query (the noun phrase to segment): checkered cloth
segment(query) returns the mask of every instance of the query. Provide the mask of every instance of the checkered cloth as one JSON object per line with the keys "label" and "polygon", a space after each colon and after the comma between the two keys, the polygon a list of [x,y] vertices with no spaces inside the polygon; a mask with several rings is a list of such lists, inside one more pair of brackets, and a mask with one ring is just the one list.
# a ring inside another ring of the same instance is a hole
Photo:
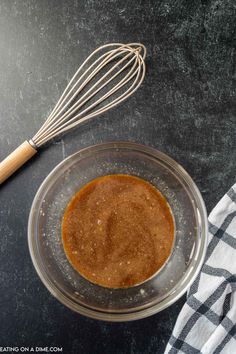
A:
{"label": "checkered cloth", "polygon": [[182,353],[191,354],[217,354],[219,353],[236,354],[236,183],[216,206],[211,213],[209,217],[209,242],[205,262],[200,273],[187,294],[187,301],[180,313],[171,337],[165,351],[165,354],[178,354]]}

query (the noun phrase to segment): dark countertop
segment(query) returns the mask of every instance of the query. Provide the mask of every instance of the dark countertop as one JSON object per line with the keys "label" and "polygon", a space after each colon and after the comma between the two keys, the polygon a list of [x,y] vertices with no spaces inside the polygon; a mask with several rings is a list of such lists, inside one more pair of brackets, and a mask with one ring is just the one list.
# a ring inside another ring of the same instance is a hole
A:
{"label": "dark countertop", "polygon": [[201,191],[209,211],[235,181],[236,153],[235,135],[236,131],[236,90],[235,79],[236,53],[235,49],[236,39],[235,2],[231,0],[193,1],[176,0],[156,1],[110,1],[80,0],[70,1],[60,0],[22,1],[2,0],[0,6],[0,160],[37,131],[57,100],[65,85],[83,59],[99,45],[114,41],[125,42],[140,41],[146,45],[148,50],[147,66],[148,70],[145,82],[135,95],[120,106],[52,143],[1,187],[0,194],[0,311],[1,315],[0,330],[0,346],[64,346],[63,354],[78,353],[136,353],[163,353],[177,316],[184,302],[183,298],[166,310],[147,319],[128,323],[107,323],[85,318],[67,309],[51,296],[37,276],[30,258],[27,242],[27,220],[33,198],[42,181],[61,160],[85,146],[113,140],[130,140],[152,146],[168,154],[182,164],[191,175]]}

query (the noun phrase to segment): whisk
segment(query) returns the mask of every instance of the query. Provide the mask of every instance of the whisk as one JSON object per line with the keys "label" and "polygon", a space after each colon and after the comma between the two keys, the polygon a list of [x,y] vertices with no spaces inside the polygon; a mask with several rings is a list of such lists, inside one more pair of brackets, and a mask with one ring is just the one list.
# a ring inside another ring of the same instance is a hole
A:
{"label": "whisk", "polygon": [[42,126],[34,136],[29,140],[24,142],[14,151],[0,163],[0,185],[11,175],[28,160],[37,153],[38,148],[53,138],[106,111],[114,107],[126,99],[136,91],[143,81],[145,74],[145,64],[146,50],[145,46],[139,43],[131,43],[127,44],[115,43],[111,43],[102,46],[98,48],[84,61],[70,81],[56,105]]}

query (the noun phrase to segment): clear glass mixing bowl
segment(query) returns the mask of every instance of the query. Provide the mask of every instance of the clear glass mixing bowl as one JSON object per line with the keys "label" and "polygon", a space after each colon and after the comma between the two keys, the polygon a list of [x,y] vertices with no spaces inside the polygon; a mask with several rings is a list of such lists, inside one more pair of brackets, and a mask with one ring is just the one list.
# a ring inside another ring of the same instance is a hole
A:
{"label": "clear glass mixing bowl", "polygon": [[[207,241],[207,216],[203,200],[196,186],[190,177],[182,167],[168,156],[152,148],[129,142],[114,142],[89,147],[82,150],[69,157],[62,162],[49,174],[40,187],[34,199],[30,212],[28,228],[28,240],[31,257],[36,270],[43,283],[56,298],[71,309],[79,313],[93,318],[112,321],[122,321],[133,320],[149,316],[158,312],[172,304],[183,295],[196,277],[200,269],[204,259]],[[176,229],[174,247],[171,255],[164,267],[155,276],[138,286],[125,289],[108,289],[91,283],[80,275],[69,263],[64,252],[61,237],[61,222],[66,206],[73,196],[84,184],[97,177],[109,174],[128,174],[138,176],[148,181],[158,188],[168,201],[174,216]]]}

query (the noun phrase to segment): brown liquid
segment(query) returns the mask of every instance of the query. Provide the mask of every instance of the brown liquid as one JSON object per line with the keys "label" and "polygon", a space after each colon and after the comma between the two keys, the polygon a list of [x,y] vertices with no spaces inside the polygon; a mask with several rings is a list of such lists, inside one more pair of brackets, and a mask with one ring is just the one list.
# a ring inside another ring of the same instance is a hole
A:
{"label": "brown liquid", "polygon": [[108,175],[94,180],[84,186],[73,198],[66,208],[62,224],[62,236],[65,252],[73,267],[83,276],[92,282],[105,287],[114,288],[123,288],[133,286],[143,282],[149,278],[161,268],[171,253],[174,237],[174,221],[169,207],[165,199],[157,189],[142,179],[127,175]]}

